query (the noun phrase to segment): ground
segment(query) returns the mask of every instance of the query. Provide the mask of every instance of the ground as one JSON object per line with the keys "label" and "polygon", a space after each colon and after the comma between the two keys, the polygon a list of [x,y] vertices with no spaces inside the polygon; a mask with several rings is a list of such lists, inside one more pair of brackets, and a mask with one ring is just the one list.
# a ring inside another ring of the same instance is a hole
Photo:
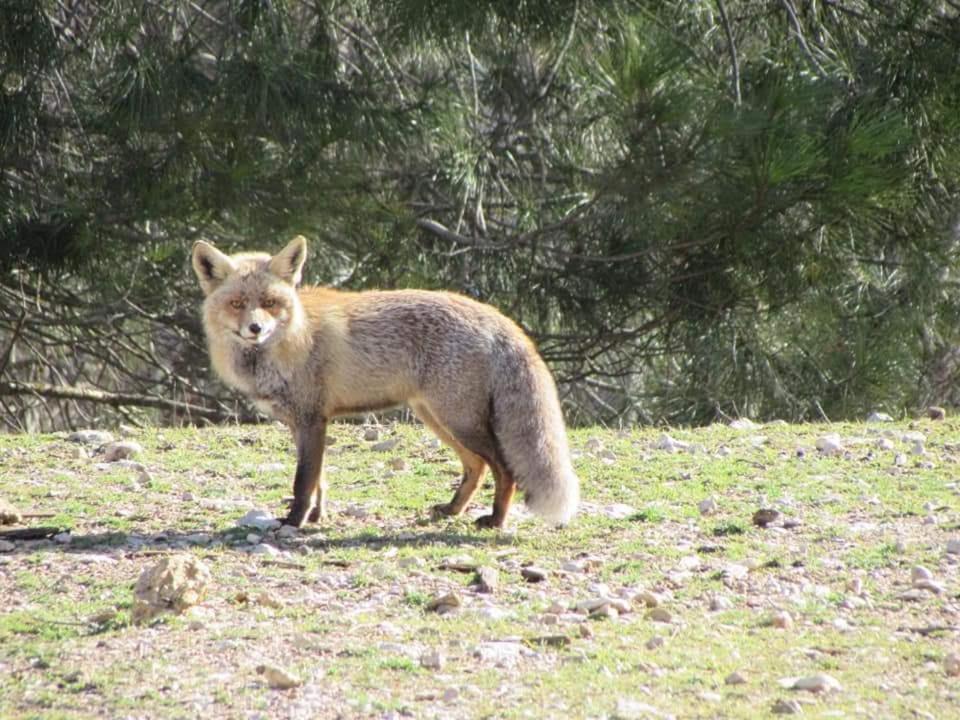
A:
{"label": "ground", "polygon": [[[695,430],[578,430],[570,434],[583,493],[582,511],[567,528],[550,528],[515,505],[507,531],[475,530],[470,517],[431,521],[429,506],[448,500],[460,476],[455,456],[417,425],[335,425],[328,454],[331,517],[294,534],[237,526],[251,508],[282,516],[295,464],[289,436],[278,426],[126,430],[142,448],[132,461],[106,462],[97,440],[79,444],[62,435],[0,436],[0,497],[26,515],[21,526],[48,526],[68,532],[43,540],[0,540],[0,718],[661,718],[751,718],[791,712],[816,717],[960,717],[960,554],[958,486],[960,422],[922,420],[843,425],[721,425]],[[144,569],[181,553],[207,566],[212,576],[199,605],[133,624],[133,588]],[[474,516],[489,512],[489,486],[470,508]],[[815,686],[813,691],[791,688],[798,678]],[[479,569],[492,588],[476,584]]]}

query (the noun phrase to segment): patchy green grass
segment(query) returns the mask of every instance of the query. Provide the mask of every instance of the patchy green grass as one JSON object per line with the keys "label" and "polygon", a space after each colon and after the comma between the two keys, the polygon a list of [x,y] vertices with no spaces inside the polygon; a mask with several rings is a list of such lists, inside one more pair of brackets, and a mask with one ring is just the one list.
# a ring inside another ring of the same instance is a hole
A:
{"label": "patchy green grass", "polygon": [[[138,431],[139,466],[110,464],[62,436],[0,436],[0,498],[35,517],[24,522],[70,531],[58,540],[17,540],[0,554],[0,712],[3,718],[145,717],[166,718],[463,717],[467,718],[680,717],[750,718],[768,715],[778,701],[798,700],[804,713],[820,717],[960,717],[960,679],[946,672],[945,657],[960,650],[959,557],[945,553],[947,540],[960,538],[957,484],[960,424],[922,421],[912,424],[725,427],[669,431],[684,447],[664,450],[663,430],[580,430],[570,434],[585,502],[573,525],[560,530],[547,527],[515,506],[509,531],[477,531],[469,517],[432,522],[428,508],[449,498],[460,477],[455,457],[419,426],[384,426],[380,436],[400,439],[390,452],[375,452],[358,425],[336,425],[327,457],[332,518],[286,539],[237,527],[237,519],[253,507],[282,515],[295,461],[288,433],[274,426]],[[202,604],[142,626],[131,625],[132,588],[143,568],[175,552],[190,553],[209,567],[213,578]],[[499,570],[499,585],[491,594],[478,593],[473,573],[443,568],[450,559]],[[843,689],[821,694],[784,689],[782,679],[828,673]],[[623,611],[601,620],[576,611],[579,603],[603,597],[617,598]],[[277,665],[304,681],[292,690],[273,690],[258,667]],[[928,567],[937,586],[906,599],[916,565]],[[828,432],[840,434],[846,451],[827,457],[816,450],[816,439]],[[431,600],[454,593],[462,604],[448,615],[432,612]],[[782,515],[765,529],[753,523],[760,508],[776,508]],[[528,584],[519,571],[528,564],[546,570],[546,581]],[[643,593],[649,591],[669,617],[650,618]],[[488,511],[489,487],[470,510],[474,516]],[[913,454],[914,438],[920,432],[925,453]],[[698,505],[709,497],[716,508],[704,515]],[[743,675],[742,685],[724,682],[735,671]],[[781,612],[789,615],[784,628],[772,622]]]}

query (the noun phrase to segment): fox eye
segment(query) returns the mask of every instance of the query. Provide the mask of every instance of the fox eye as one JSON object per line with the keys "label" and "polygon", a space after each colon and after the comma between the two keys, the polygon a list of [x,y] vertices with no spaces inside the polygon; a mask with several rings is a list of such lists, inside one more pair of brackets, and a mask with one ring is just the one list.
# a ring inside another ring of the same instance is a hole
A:
{"label": "fox eye", "polygon": [[246,304],[243,299],[234,299],[230,301],[230,306],[235,309],[239,310],[244,308]]}
{"label": "fox eye", "polygon": [[268,309],[274,307],[276,304],[276,300],[273,298],[266,298],[261,302],[262,307]]}

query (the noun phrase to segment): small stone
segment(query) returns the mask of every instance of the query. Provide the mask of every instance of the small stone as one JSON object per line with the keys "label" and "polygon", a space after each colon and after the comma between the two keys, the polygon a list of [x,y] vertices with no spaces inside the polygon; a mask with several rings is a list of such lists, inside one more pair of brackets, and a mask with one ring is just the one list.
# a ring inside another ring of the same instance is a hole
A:
{"label": "small stone", "polygon": [[919,581],[929,581],[933,579],[933,576],[929,569],[923,566],[913,566],[911,570],[911,582],[915,587]]}
{"label": "small stone", "polygon": [[117,608],[107,608],[91,615],[86,618],[86,622],[92,625],[104,625],[110,622],[116,618],[118,614]]}
{"label": "small stone", "polygon": [[480,644],[474,648],[473,655],[481,661],[490,663],[500,667],[513,667],[519,659],[521,654],[521,646],[518,642],[496,641],[489,641]]}
{"label": "small stone", "polygon": [[926,453],[925,447],[923,443],[917,442],[912,445],[912,446],[910,451],[912,455],[925,455]]}
{"label": "small stone", "polygon": [[166,610],[181,613],[202,600],[211,577],[209,569],[198,559],[187,553],[168,557],[147,568],[141,573],[134,590],[134,600],[132,614],[135,623],[147,622]]}
{"label": "small stone", "polygon": [[442,698],[444,702],[451,703],[457,700],[460,696],[460,692],[457,688],[451,687],[446,689],[445,688]]}
{"label": "small stone", "polygon": [[66,545],[71,543],[73,538],[70,532],[61,532],[53,536],[53,540],[57,543]]}
{"label": "small stone", "polygon": [[261,665],[257,667],[257,672],[263,675],[271,688],[284,690],[293,688],[302,685],[302,680],[294,674],[281,668],[271,665]]}
{"label": "small stone", "polygon": [[844,448],[841,438],[836,434],[831,433],[820,437],[816,441],[815,446],[822,454],[830,456],[839,454],[843,452]]}
{"label": "small stone", "polygon": [[343,514],[356,519],[366,519],[369,515],[369,510],[364,506],[353,503],[351,503],[348,507],[344,509]]}
{"label": "small stone", "polygon": [[907,457],[902,453],[897,453],[894,457],[894,465],[898,467],[902,467],[908,464]]}
{"label": "small stone", "polygon": [[107,431],[91,430],[82,430],[71,433],[67,438],[68,441],[88,445],[98,446],[113,442],[114,438],[113,434]]}
{"label": "small stone", "polygon": [[273,558],[281,555],[281,551],[272,545],[262,542],[252,546],[249,550],[250,554],[255,555],[261,555]]}
{"label": "small stone", "polygon": [[725,678],[724,683],[727,685],[737,685],[746,684],[747,680],[745,676],[738,671],[734,671]]}
{"label": "small stone", "polygon": [[252,509],[237,521],[239,527],[254,527],[262,532],[275,529],[281,527],[281,522],[265,510],[257,509]]}
{"label": "small stone", "polygon": [[538,583],[544,581],[547,577],[548,574],[546,570],[537,566],[531,566],[533,565],[521,568],[520,572],[523,579],[529,583]]}
{"label": "small stone", "polygon": [[892,422],[894,421],[893,417],[886,413],[882,412],[876,412],[876,411],[869,414],[866,421],[871,423],[878,422]]}
{"label": "small stone", "polygon": [[442,651],[435,649],[425,651],[420,657],[420,665],[426,669],[437,670],[442,669],[445,664],[445,657]]}
{"label": "small stone", "polygon": [[386,452],[395,448],[400,442],[399,438],[389,438],[369,446],[371,450],[379,452]]}
{"label": "small stone", "polygon": [[944,659],[944,672],[949,677],[956,677],[960,676],[960,654],[954,653],[949,653]]}
{"label": "small stone", "polygon": [[20,523],[22,519],[21,513],[14,507],[0,498],[0,525],[11,525]]}
{"label": "small stone", "polygon": [[652,636],[645,644],[645,648],[648,650],[654,650],[659,648],[665,645],[666,641],[664,637],[660,636]]}
{"label": "small stone", "polygon": [[885,437],[880,437],[876,442],[876,446],[878,449],[886,451],[893,450],[895,446],[894,445],[893,441]]}
{"label": "small stone", "polygon": [[709,605],[710,611],[717,612],[732,609],[733,603],[725,596],[715,596],[711,597]]}
{"label": "small stone", "polygon": [[619,611],[610,604],[609,603],[605,603],[590,611],[589,617],[595,619],[615,619],[619,617]]}
{"label": "small stone", "polygon": [[661,599],[657,594],[650,591],[643,591],[635,596],[634,600],[643,604],[648,608],[657,608],[661,603]]}
{"label": "small stone", "polygon": [[747,418],[739,418],[732,420],[729,424],[730,429],[744,430],[750,430],[755,429],[759,426],[755,422]]}
{"label": "small stone", "polygon": [[579,634],[581,638],[587,639],[591,639],[594,635],[593,631],[588,624],[581,624],[579,627]]}
{"label": "small stone", "polygon": [[668,623],[673,622],[673,616],[666,608],[660,607],[653,607],[646,614],[646,618],[655,622]]}
{"label": "small stone", "polygon": [[475,559],[468,555],[458,555],[444,558],[438,567],[442,570],[449,570],[466,573],[476,571],[479,565]]}
{"label": "small stone", "polygon": [[779,611],[770,616],[765,624],[778,629],[784,629],[784,630],[792,628],[794,623],[791,615],[785,611]]}
{"label": "small stone", "polygon": [[925,595],[923,590],[919,588],[913,588],[898,595],[898,599],[908,602],[916,602],[924,599]]}
{"label": "small stone", "polygon": [[781,512],[770,508],[757,510],[752,517],[753,524],[759,527],[764,528],[773,523],[780,518]]}
{"label": "small stone", "polygon": [[104,462],[114,462],[121,460],[130,459],[142,453],[143,449],[139,443],[129,440],[108,443],[104,448]]}
{"label": "small stone", "polygon": [[861,577],[854,577],[847,582],[846,587],[848,591],[858,596],[862,594],[863,588],[863,583]]}
{"label": "small stone", "polygon": [[946,417],[946,411],[943,407],[935,406],[931,406],[927,408],[927,415],[929,419],[936,421],[943,421]]}
{"label": "small stone", "polygon": [[926,579],[921,579],[914,582],[913,584],[916,589],[928,591],[938,595],[946,592],[945,586],[932,580]]}
{"label": "small stone", "polygon": [[405,459],[398,457],[391,457],[387,462],[387,466],[391,469],[397,472],[401,472],[405,471],[409,469],[409,465]]}
{"label": "small stone", "polygon": [[276,537],[279,539],[290,539],[299,535],[300,531],[298,528],[292,525],[282,525],[276,532]]}
{"label": "small stone", "polygon": [[15,544],[9,541],[0,539],[0,553],[6,553],[11,552],[16,548]]}
{"label": "small stone", "polygon": [[274,595],[266,591],[262,591],[257,595],[255,599],[258,604],[262,606],[276,609],[280,609],[284,606],[283,602]]}
{"label": "small stone", "polygon": [[441,614],[449,614],[459,609],[462,605],[461,599],[455,593],[448,593],[441,596],[437,596],[429,601],[426,606],[426,610]]}
{"label": "small stone", "polygon": [[416,568],[423,567],[426,563],[422,558],[415,556],[402,558],[397,561],[397,565],[401,568]]}
{"label": "small stone", "polygon": [[946,553],[953,555],[960,555],[960,539],[949,539],[946,544]]}
{"label": "small stone", "polygon": [[636,509],[632,506],[622,503],[614,503],[603,507],[602,512],[605,517],[616,520],[623,520],[636,514]]}
{"label": "small stone", "polygon": [[604,445],[603,441],[599,438],[595,437],[590,437],[586,442],[584,446],[585,450],[592,453],[598,453],[604,449]]}
{"label": "small stone", "polygon": [[258,545],[262,540],[262,536],[254,533],[248,533],[245,538],[246,542],[252,545]]}
{"label": "small stone", "polygon": [[499,585],[499,571],[495,568],[487,566],[482,566],[476,569],[476,577],[475,582],[478,592],[483,593],[494,593],[497,589]]}
{"label": "small stone", "polygon": [[714,513],[718,508],[718,503],[712,496],[698,502],[698,509],[701,515],[709,515]]}
{"label": "small stone", "polygon": [[369,427],[364,430],[363,436],[363,440],[371,442],[374,442],[378,440],[380,436],[380,430],[375,427]]}
{"label": "small stone", "polygon": [[818,673],[813,675],[787,680],[792,680],[791,684],[785,686],[795,690],[801,690],[816,693],[839,691],[842,689],[840,683],[830,675],[823,673]]}
{"label": "small stone", "polygon": [[667,434],[662,434],[658,440],[655,446],[657,449],[664,450],[671,453],[675,453],[679,451],[688,449],[691,445],[686,442],[676,440]]}
{"label": "small stone", "polygon": [[783,699],[779,699],[772,705],[771,712],[774,714],[797,714],[802,713],[802,705],[797,700],[791,699],[787,700]]}

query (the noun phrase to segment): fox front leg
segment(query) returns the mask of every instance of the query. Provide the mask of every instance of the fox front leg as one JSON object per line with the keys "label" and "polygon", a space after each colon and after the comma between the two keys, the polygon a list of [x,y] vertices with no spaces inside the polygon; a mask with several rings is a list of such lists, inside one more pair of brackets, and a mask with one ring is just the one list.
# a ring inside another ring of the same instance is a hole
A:
{"label": "fox front leg", "polygon": [[323,460],[327,422],[325,418],[319,421],[297,428],[295,432],[297,451],[297,465],[293,488],[294,500],[284,524],[301,527],[309,516],[311,520],[319,519],[325,508],[325,483],[322,478]]}

